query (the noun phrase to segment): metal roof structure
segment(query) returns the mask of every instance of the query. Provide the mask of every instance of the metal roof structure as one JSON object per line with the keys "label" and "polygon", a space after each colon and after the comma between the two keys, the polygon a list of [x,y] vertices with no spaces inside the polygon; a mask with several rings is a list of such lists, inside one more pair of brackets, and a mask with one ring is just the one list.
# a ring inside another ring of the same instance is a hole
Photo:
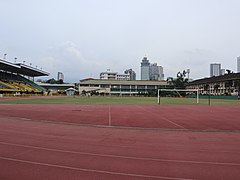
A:
{"label": "metal roof structure", "polygon": [[94,79],[88,78],[90,79],[80,80],[80,85],[83,84],[107,84],[120,85],[118,84],[125,85],[167,85],[167,82],[162,80],[163,81],[154,81],[138,80],[130,81],[114,80],[108,80]]}
{"label": "metal roof structure", "polygon": [[42,87],[59,87],[62,88],[60,87],[65,88],[75,87],[75,85],[73,84],[55,84],[45,83],[37,82],[35,83]]}
{"label": "metal roof structure", "polygon": [[48,76],[49,74],[49,73],[44,71],[27,65],[22,63],[11,63],[7,61],[0,59],[0,70],[11,72],[33,77],[40,76]]}
{"label": "metal roof structure", "polygon": [[188,86],[201,84],[205,84],[217,82],[222,82],[232,80],[240,80],[240,73],[229,73],[231,74],[226,74],[218,76],[214,76],[209,78],[205,78],[192,81],[188,83]]}
{"label": "metal roof structure", "polygon": [[20,66],[14,64],[1,59],[0,60],[0,70],[2,70],[12,72],[18,71],[20,68]]}

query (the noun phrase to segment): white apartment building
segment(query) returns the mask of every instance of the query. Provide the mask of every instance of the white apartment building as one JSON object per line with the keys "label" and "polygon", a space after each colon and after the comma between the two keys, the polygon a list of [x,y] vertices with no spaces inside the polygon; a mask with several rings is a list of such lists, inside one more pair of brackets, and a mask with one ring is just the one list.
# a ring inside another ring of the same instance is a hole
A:
{"label": "white apartment building", "polygon": [[119,74],[116,72],[112,72],[109,70],[105,71],[107,72],[101,72],[100,75],[100,79],[105,80],[130,80],[130,74]]}

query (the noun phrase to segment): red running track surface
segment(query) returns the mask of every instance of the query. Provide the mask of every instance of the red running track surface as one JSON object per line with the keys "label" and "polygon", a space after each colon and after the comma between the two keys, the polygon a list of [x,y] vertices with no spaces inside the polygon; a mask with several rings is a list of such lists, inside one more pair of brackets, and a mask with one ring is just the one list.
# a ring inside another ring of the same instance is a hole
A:
{"label": "red running track surface", "polygon": [[[238,130],[239,123],[234,127],[234,123],[238,122],[236,114],[234,120],[231,120],[231,113],[237,112],[237,107],[232,107],[227,110],[221,107],[213,107],[210,109],[200,109],[189,106],[185,107],[179,106],[174,107],[176,118],[174,119],[172,115],[166,114],[171,112],[171,107],[147,106],[92,106],[70,105],[0,105],[0,179],[12,179],[23,180],[32,179],[36,180],[49,179],[57,180],[66,179],[160,179],[170,179],[174,180],[187,179],[240,179],[240,136]],[[170,128],[174,129],[170,131],[163,130],[116,128],[105,128],[85,126],[74,124],[54,123],[59,121],[63,122],[82,123],[86,120],[93,122],[102,121],[98,124],[107,124],[110,119],[114,125],[140,126],[148,127],[149,123],[144,123],[147,119],[147,113],[154,113],[149,118],[150,124],[162,128]],[[198,123],[191,123],[192,119],[183,119],[188,115],[182,115],[183,111],[190,111],[212,112],[210,120],[214,120],[223,124],[217,127],[217,123],[207,124],[208,121],[204,120],[202,124],[195,114],[190,115],[191,118],[195,118]],[[229,120],[227,128],[224,128],[224,121],[218,121],[214,119],[220,117],[215,113],[220,110],[228,113]],[[197,127],[200,132],[186,131],[179,131],[175,129],[190,129],[190,127]],[[220,129],[229,130],[225,132],[218,131],[212,132],[201,131],[201,129]],[[127,122],[137,116],[135,124],[134,120]],[[168,120],[162,120],[158,117],[163,117]],[[105,123],[103,116],[107,119]],[[49,115],[41,114],[45,112]],[[53,115],[48,113],[49,110]]]}
{"label": "red running track surface", "polygon": [[176,129],[185,130],[190,130],[225,131],[231,131],[240,130],[240,106],[177,106],[141,105],[89,105],[17,105],[4,104],[0,106],[0,117],[11,118],[17,118],[23,120],[27,120],[48,121],[62,123],[86,124],[95,125],[132,127],[147,128]]}

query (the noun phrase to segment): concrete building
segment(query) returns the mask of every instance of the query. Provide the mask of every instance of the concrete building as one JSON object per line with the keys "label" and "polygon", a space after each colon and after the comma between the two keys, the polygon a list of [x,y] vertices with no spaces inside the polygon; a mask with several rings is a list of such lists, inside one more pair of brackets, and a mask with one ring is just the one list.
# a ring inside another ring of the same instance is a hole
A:
{"label": "concrete building", "polygon": [[105,72],[101,72],[100,75],[100,79],[105,80],[130,80],[130,74],[120,74],[116,72],[111,72],[109,69]]}
{"label": "concrete building", "polygon": [[129,74],[130,76],[130,80],[136,80],[136,72],[135,71],[131,69],[128,69],[124,71],[124,74]]}
{"label": "concrete building", "polygon": [[71,88],[75,88],[75,84],[55,84],[45,83],[37,82],[35,83],[42,87],[46,89],[46,91],[50,93],[51,91],[51,94],[63,94],[67,91],[64,90]]}
{"label": "concrete building", "polygon": [[226,71],[225,69],[221,69],[220,74],[220,75],[224,75]]}
{"label": "concrete building", "polygon": [[157,63],[155,63],[151,64],[147,58],[148,57],[144,57],[141,63],[141,80],[164,80],[163,68],[162,66],[158,66]]}
{"label": "concrete building", "polygon": [[200,94],[206,94],[210,93],[212,95],[236,95],[234,96],[240,95],[240,73],[229,73],[231,74],[226,74],[219,76],[212,76],[214,77],[200,79],[189,82],[187,86],[187,89],[198,89]]}
{"label": "concrete building", "polygon": [[164,80],[163,68],[162,66],[158,66],[157,63],[154,63],[150,65],[150,80]]}
{"label": "concrete building", "polygon": [[210,77],[217,76],[221,75],[221,64],[217,63],[213,63],[211,64],[210,65]]}
{"label": "concrete building", "polygon": [[57,79],[57,80],[61,80],[64,81],[64,74],[62,72],[58,72]]}
{"label": "concrete building", "polygon": [[168,86],[167,82],[165,81],[140,81],[142,80],[131,81],[111,80],[93,79],[89,78],[91,79],[86,79],[80,80],[79,87],[79,92],[80,94],[92,92],[96,92],[103,95],[114,95],[127,96],[138,95],[142,93],[154,92],[157,93],[157,90],[161,88],[167,88]]}
{"label": "concrete building", "polygon": [[141,80],[150,80],[150,63],[148,59],[146,58],[148,57],[144,57],[142,60],[141,65]]}
{"label": "concrete building", "polygon": [[118,73],[116,72],[111,72],[109,69],[105,72],[101,72],[100,75],[100,79],[107,80],[115,80]]}
{"label": "concrete building", "polygon": [[237,58],[237,72],[240,72],[240,56],[238,57]]}

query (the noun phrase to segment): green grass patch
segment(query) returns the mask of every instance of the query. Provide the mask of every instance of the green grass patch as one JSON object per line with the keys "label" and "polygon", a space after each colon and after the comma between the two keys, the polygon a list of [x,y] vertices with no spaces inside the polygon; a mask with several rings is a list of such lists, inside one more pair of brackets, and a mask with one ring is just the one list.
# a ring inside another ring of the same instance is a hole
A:
{"label": "green grass patch", "polygon": [[[122,105],[120,104],[133,105],[152,105],[157,104],[157,97],[103,97],[98,96],[88,97],[81,97],[78,96],[74,97],[42,97],[44,98],[38,97],[37,98],[31,97],[22,98],[6,99],[7,100],[1,99],[0,104],[97,104],[107,105],[110,104],[117,104]],[[167,98],[161,98],[161,104],[164,105],[208,105],[208,99],[200,99],[200,100],[199,104],[196,103],[196,99],[194,98],[169,98],[165,97]],[[240,100],[218,99],[211,99],[211,105],[240,105]]]}

